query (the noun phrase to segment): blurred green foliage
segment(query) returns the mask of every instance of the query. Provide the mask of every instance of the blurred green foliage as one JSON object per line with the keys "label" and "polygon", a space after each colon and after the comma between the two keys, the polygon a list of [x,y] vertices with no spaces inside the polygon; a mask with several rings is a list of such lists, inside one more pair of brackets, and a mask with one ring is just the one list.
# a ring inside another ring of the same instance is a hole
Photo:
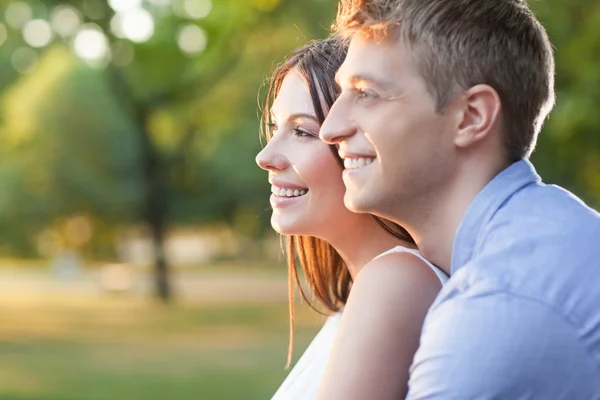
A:
{"label": "blurred green foliage", "polygon": [[533,156],[533,161],[545,181],[558,184],[570,190],[596,208],[600,208],[600,114],[596,108],[600,102],[600,2],[593,0],[579,0],[566,2],[558,0],[530,1],[531,6],[540,20],[546,27],[555,50],[556,68],[556,84],[557,100],[556,105],[539,138],[537,148]]}
{"label": "blurred green foliage", "polygon": [[[23,74],[14,71],[15,52],[27,47],[20,30],[5,22],[6,39],[0,47],[0,205],[0,252],[32,256],[38,252],[37,239],[40,233],[75,215],[84,215],[95,224],[94,237],[82,248],[96,256],[111,253],[113,233],[120,227],[147,221],[144,216],[148,208],[162,210],[157,230],[174,225],[194,225],[226,222],[245,235],[259,236],[268,229],[268,187],[265,174],[255,166],[254,157],[259,150],[257,107],[257,93],[268,74],[288,52],[312,38],[325,36],[336,12],[335,0],[214,0],[210,13],[202,19],[171,11],[185,8],[186,0],[144,2],[154,21],[154,33],[149,40],[139,43],[116,37],[110,27],[115,12],[103,1],[76,0],[58,1],[29,0],[34,18],[49,19],[57,6],[72,5],[84,21],[102,29],[113,46],[133,52],[133,61],[125,65],[112,63],[93,68],[81,60],[71,50],[72,38],[62,39],[56,35],[48,45],[35,49],[38,66]],[[597,208],[600,204],[600,115],[595,108],[600,101],[600,2],[593,0],[545,0],[530,2],[554,42],[557,64],[557,104],[541,135],[533,159],[545,181],[565,186]],[[182,26],[191,24],[201,27],[207,35],[207,49],[193,56],[178,49],[177,36]],[[16,2],[3,2],[3,12]],[[153,192],[148,190],[150,180],[155,183]]]}
{"label": "blurred green foliage", "polygon": [[[254,0],[224,0],[213,3],[211,11],[204,19],[194,19],[165,8],[146,4],[154,17],[154,34],[147,42],[137,43],[116,37],[110,27],[115,12],[104,2],[94,2],[94,12],[89,13],[90,1],[45,1],[28,1],[34,12],[33,18],[51,19],[54,7],[69,5],[76,10],[84,22],[101,28],[110,42],[133,50],[133,61],[123,67],[112,63],[93,68],[78,58],[71,48],[73,38],[62,40],[57,35],[46,47],[35,50],[38,55],[37,66],[28,74],[17,74],[11,64],[15,51],[26,46],[18,29],[7,26],[7,40],[0,48],[0,64],[4,65],[0,140],[0,250],[32,255],[37,251],[36,234],[70,216],[83,214],[94,221],[102,221],[101,228],[110,232],[121,226],[144,221],[145,197],[154,200],[153,216],[163,212],[166,225],[191,225],[225,222],[247,235],[260,235],[268,225],[267,201],[268,187],[261,171],[255,166],[254,157],[259,150],[256,95],[267,74],[284,55],[309,38],[325,35],[335,9],[335,3],[320,1],[305,2]],[[206,50],[196,55],[185,54],[176,44],[179,28],[191,24],[200,26],[208,37]],[[112,246],[114,239],[102,246],[98,240],[111,237],[97,230],[88,248],[101,249]],[[184,8],[186,1],[174,0],[172,5],[174,10]],[[153,193],[147,190],[148,179],[153,179],[157,185]],[[149,163],[155,167],[149,178],[146,169]],[[149,151],[153,159],[144,158]],[[5,8],[17,2],[7,2]]]}

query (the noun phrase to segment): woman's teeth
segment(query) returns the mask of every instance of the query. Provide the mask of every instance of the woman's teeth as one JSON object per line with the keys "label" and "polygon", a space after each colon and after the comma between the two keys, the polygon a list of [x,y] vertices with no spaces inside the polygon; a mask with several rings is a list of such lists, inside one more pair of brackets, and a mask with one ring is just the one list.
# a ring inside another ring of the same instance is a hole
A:
{"label": "woman's teeth", "polygon": [[360,157],[358,158],[345,158],[344,161],[344,167],[347,169],[355,169],[363,167],[368,165],[372,163],[375,159],[374,157]]}
{"label": "woman's teeth", "polygon": [[272,185],[271,188],[272,193],[276,196],[281,197],[297,197],[305,195],[308,191],[308,189],[290,189],[282,188]]}

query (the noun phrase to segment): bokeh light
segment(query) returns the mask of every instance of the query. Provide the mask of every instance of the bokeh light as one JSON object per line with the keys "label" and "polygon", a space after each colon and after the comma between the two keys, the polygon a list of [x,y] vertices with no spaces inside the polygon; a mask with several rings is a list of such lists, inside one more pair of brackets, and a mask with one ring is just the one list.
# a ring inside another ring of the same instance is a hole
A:
{"label": "bokeh light", "polygon": [[149,3],[152,5],[160,7],[165,7],[170,5],[172,1],[173,0],[149,0]]}
{"label": "bokeh light", "polygon": [[118,264],[109,264],[104,267],[101,274],[101,284],[104,289],[111,292],[122,292],[131,289],[133,285],[133,275],[129,267],[125,264]]}
{"label": "bokeh light", "polygon": [[114,35],[119,38],[125,38],[137,43],[141,43],[150,39],[154,33],[154,21],[150,13],[143,9],[135,9],[128,11],[116,13],[111,20],[110,25],[111,30]]}
{"label": "bokeh light", "polygon": [[4,24],[0,23],[0,47],[6,41],[7,37],[7,30]]}
{"label": "bokeh light", "polygon": [[109,47],[108,40],[102,30],[97,26],[93,24],[85,24],[76,35],[73,43],[73,47],[77,55],[86,61],[95,62],[100,62],[107,59],[109,55]]}
{"label": "bokeh light", "polygon": [[35,50],[34,50],[29,47],[22,47],[14,51],[11,58],[11,62],[16,71],[23,74],[31,73],[34,70],[38,63],[38,56]]}
{"label": "bokeh light", "polygon": [[44,229],[37,237],[36,243],[39,253],[46,257],[52,257],[60,251],[63,246],[63,240],[60,234],[56,230],[52,229]]}
{"label": "bokeh light", "polygon": [[6,8],[5,13],[5,18],[8,24],[12,27],[16,29],[21,29],[26,23],[32,19],[33,12],[29,4],[22,2],[13,2]]}
{"label": "bokeh light", "polygon": [[82,23],[80,14],[71,6],[58,6],[53,11],[51,15],[51,23],[52,27],[57,34],[65,38],[73,36],[78,30]]}
{"label": "bokeh light", "polygon": [[23,38],[25,42],[29,45],[33,47],[39,48],[47,46],[53,38],[53,31],[49,22],[43,19],[36,19],[30,21],[26,23],[23,29]]}
{"label": "bokeh light", "polygon": [[177,43],[182,51],[188,54],[197,54],[205,50],[207,43],[207,38],[205,32],[198,26],[193,24],[189,24],[180,29],[177,39]]}
{"label": "bokeh light", "polygon": [[110,29],[113,35],[117,37],[118,38],[125,38],[125,35],[123,31],[123,13],[117,13],[111,18],[110,25]]}
{"label": "bokeh light", "polygon": [[184,0],[183,9],[187,17],[193,19],[199,19],[204,18],[209,15],[212,8],[212,4],[211,0]]}
{"label": "bokeh light", "polygon": [[93,20],[100,20],[105,18],[108,10],[105,5],[104,1],[92,0],[84,0],[82,4],[82,10],[84,14],[88,17]]}
{"label": "bokeh light", "polygon": [[124,67],[130,65],[134,58],[134,49],[131,43],[122,40],[118,40],[111,46],[112,62],[115,66]]}
{"label": "bokeh light", "polygon": [[108,2],[110,7],[116,12],[120,12],[134,10],[140,8],[142,4],[142,0],[109,0]]}
{"label": "bokeh light", "polygon": [[154,22],[151,15],[148,11],[141,9],[135,9],[124,12],[120,20],[121,24],[121,29],[125,37],[134,42],[139,43],[145,42],[151,38],[154,32]]}
{"label": "bokeh light", "polygon": [[67,220],[64,224],[64,236],[68,244],[75,247],[79,247],[88,242],[93,237],[93,226],[91,220],[87,217],[83,215],[78,215]]}

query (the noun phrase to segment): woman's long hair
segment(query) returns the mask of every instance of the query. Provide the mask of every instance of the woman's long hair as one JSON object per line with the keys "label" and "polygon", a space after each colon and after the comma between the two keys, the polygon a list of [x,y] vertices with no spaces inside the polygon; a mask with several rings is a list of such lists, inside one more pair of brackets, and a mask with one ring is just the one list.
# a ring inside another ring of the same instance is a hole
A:
{"label": "woman's long hair", "polygon": [[[352,284],[352,278],[346,265],[338,252],[326,241],[315,237],[295,235],[285,236],[285,250],[287,258],[288,273],[290,337],[286,370],[290,365],[292,357],[294,340],[294,295],[296,287],[301,296],[312,309],[323,314],[307,297],[300,283],[297,261],[299,262],[308,285],[313,294],[329,313],[337,312],[346,304]],[[271,120],[270,110],[285,78],[292,69],[297,70],[306,82],[319,123],[323,124],[326,112],[330,109],[341,91],[335,81],[335,75],[347,54],[347,41],[336,36],[326,39],[312,41],[291,53],[273,72],[266,95],[265,104],[262,108],[261,135],[268,140],[271,136],[270,128]],[[398,225],[387,223],[374,216],[377,222],[389,233],[407,242],[415,243],[407,231]],[[332,153],[342,169],[344,163],[340,158],[335,147],[331,146]]]}

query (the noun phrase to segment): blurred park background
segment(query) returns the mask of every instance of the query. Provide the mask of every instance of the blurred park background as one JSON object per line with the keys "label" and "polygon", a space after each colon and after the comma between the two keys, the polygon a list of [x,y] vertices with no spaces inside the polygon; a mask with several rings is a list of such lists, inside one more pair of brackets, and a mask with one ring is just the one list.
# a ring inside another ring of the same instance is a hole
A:
{"label": "blurred park background", "polygon": [[[326,36],[336,10],[335,0],[26,0],[0,2],[0,399],[30,400],[121,399],[269,399],[283,378],[287,344],[286,275],[277,237],[270,231],[267,176],[253,162],[259,149],[257,95],[265,79],[283,56],[309,39]],[[554,43],[557,63],[557,105],[543,131],[532,159],[546,181],[567,187],[597,209],[600,205],[600,0],[538,0],[531,3]],[[324,319],[300,304],[298,319],[297,359]]]}

